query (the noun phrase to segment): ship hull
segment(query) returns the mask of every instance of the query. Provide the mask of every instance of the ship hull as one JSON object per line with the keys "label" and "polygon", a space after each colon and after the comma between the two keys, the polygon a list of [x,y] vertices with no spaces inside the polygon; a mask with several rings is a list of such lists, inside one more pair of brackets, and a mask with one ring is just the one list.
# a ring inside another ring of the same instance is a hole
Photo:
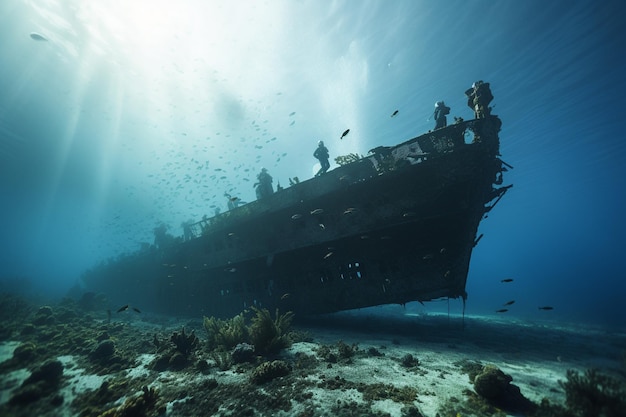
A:
{"label": "ship hull", "polygon": [[[472,251],[477,240],[477,229],[491,201],[503,194],[506,188],[494,188],[504,167],[498,157],[500,120],[493,116],[487,119],[467,122],[421,136],[394,147],[384,148],[373,155],[275,193],[271,196],[195,225],[192,238],[132,255],[88,271],[83,280],[89,289],[104,293],[114,302],[141,304],[144,309],[172,314],[230,317],[251,306],[293,311],[297,314],[318,314],[378,305],[448,298],[466,298],[465,289]],[[474,143],[464,143],[469,130],[474,136]]]}

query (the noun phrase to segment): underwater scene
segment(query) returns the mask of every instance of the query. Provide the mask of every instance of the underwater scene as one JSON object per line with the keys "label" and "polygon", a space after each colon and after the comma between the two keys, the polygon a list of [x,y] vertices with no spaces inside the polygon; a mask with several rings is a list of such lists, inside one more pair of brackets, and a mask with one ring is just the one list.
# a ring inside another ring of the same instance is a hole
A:
{"label": "underwater scene", "polygon": [[626,172],[622,109],[626,88],[620,3],[583,1],[331,0],[123,0],[3,0],[0,7],[0,183],[0,417],[225,416],[626,417],[626,262]]}

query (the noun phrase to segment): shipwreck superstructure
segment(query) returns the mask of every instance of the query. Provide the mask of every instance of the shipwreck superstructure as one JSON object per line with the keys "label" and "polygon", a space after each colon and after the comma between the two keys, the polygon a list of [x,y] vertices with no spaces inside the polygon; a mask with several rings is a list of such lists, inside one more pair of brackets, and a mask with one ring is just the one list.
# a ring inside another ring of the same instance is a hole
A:
{"label": "shipwreck superstructure", "polygon": [[477,234],[479,223],[511,186],[501,186],[506,165],[499,157],[499,133],[501,122],[497,116],[487,115],[475,120],[461,121],[393,146],[373,149],[370,155],[341,166],[323,175],[293,185],[266,197],[197,223],[189,228],[186,240],[128,255],[86,271],[83,279],[88,290],[103,293],[113,302],[134,303],[146,310],[181,315],[230,317],[251,306],[293,311],[297,314],[317,314],[377,305],[448,298],[466,298],[466,283],[472,250],[480,238]]}

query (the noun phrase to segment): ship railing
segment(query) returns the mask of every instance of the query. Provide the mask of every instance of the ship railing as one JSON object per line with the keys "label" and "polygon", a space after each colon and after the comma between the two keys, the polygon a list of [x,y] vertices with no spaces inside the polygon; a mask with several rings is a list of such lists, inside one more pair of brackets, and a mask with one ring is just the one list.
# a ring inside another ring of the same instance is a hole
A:
{"label": "ship railing", "polygon": [[[495,115],[484,119],[480,119],[464,121],[459,119],[455,123],[443,128],[431,131],[391,147],[381,146],[370,150],[370,154],[354,162],[339,167],[320,177],[307,180],[276,193],[275,195],[285,192],[290,193],[292,187],[307,189],[307,184],[313,181],[321,182],[314,188],[320,192],[325,188],[324,183],[331,181],[335,177],[340,180],[344,177],[350,177],[352,181],[360,181],[375,175],[399,169],[405,166],[421,163],[433,158],[452,152],[462,146],[477,144],[481,136],[485,139],[491,136],[482,134],[484,123],[490,119],[499,120]],[[257,200],[211,217],[206,217],[199,221],[189,225],[189,232],[190,238],[197,238],[220,226],[227,224],[236,219],[247,217],[252,213],[266,210],[270,206],[275,209],[281,204],[271,196],[272,202]],[[290,200],[286,195],[282,202]],[[304,198],[305,193],[297,194]]]}

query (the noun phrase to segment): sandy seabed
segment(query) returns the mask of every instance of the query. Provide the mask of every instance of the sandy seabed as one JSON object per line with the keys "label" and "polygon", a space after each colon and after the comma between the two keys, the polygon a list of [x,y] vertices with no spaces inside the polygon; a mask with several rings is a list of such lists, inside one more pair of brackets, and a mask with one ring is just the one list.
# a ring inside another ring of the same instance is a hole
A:
{"label": "sandy seabed", "polygon": [[[536,415],[522,410],[508,410],[488,404],[476,394],[470,375],[485,365],[493,365],[510,377],[523,397],[533,403],[565,404],[566,396],[562,385],[568,369],[582,372],[594,368],[624,382],[626,374],[626,334],[624,330],[541,321],[528,322],[512,318],[434,314],[378,314],[374,311],[349,312],[297,320],[293,327],[299,335],[291,346],[270,357],[256,356],[251,362],[227,365],[205,347],[206,336],[201,319],[179,319],[129,311],[109,316],[99,311],[85,312],[71,302],[48,306],[32,306],[18,300],[8,316],[5,303],[0,342],[0,416],[192,416],[205,415],[238,416],[425,416]],[[157,366],[160,344],[166,344],[172,334],[181,332],[184,327],[188,336],[194,330],[199,342],[184,360],[175,366]],[[288,370],[259,383],[252,376],[264,362],[285,365]]]}

